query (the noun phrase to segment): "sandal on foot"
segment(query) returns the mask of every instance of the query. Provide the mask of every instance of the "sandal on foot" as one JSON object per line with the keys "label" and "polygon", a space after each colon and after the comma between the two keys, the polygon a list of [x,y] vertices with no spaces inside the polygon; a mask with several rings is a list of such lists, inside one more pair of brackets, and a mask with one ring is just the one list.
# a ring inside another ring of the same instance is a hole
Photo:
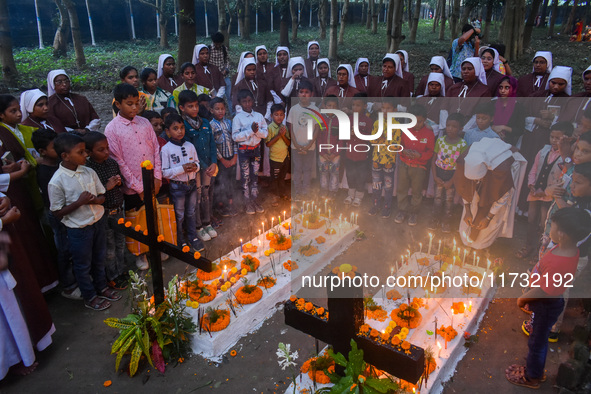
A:
{"label": "sandal on foot", "polygon": [[532,253],[533,250],[534,249],[528,246],[523,246],[520,250],[515,253],[515,256],[518,258],[523,259],[527,257]]}
{"label": "sandal on foot", "polygon": [[507,380],[511,383],[515,385],[529,388],[534,389],[539,389],[540,385],[538,379],[531,379],[526,376],[525,373],[518,370],[514,371],[511,371],[505,374]]}
{"label": "sandal on foot", "polygon": [[[525,372],[526,367],[523,365],[513,364],[505,370],[506,375],[507,374],[516,374],[514,373],[524,374]],[[542,378],[538,380],[541,384],[547,380],[547,375],[543,374]]]}
{"label": "sandal on foot", "polygon": [[529,304],[526,304],[524,307],[520,308],[522,311],[526,313],[531,315],[533,312],[529,308]]}
{"label": "sandal on foot", "polygon": [[117,301],[121,299],[122,297],[118,292],[112,289],[108,288],[106,288],[97,296],[105,300],[113,301]]}
{"label": "sandal on foot", "polygon": [[102,299],[97,296],[96,296],[90,301],[85,301],[85,306],[90,309],[97,311],[107,310],[110,306],[111,308],[111,303],[106,300]]}

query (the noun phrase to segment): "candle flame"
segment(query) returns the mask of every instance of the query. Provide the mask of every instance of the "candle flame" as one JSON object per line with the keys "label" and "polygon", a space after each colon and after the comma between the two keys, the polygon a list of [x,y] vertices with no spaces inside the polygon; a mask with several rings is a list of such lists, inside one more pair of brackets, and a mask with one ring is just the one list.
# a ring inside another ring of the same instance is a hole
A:
{"label": "candle flame", "polygon": [[226,267],[228,266],[224,265],[224,270],[228,269]]}
{"label": "candle flame", "polygon": [[437,341],[437,345],[440,350],[442,349],[442,346],[439,341]]}
{"label": "candle flame", "polygon": [[469,301],[469,305],[472,306],[472,301]]}

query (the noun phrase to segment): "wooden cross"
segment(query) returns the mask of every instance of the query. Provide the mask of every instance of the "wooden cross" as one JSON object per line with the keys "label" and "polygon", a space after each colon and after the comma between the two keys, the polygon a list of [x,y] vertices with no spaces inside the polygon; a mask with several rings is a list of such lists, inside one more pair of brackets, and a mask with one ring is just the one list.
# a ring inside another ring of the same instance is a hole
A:
{"label": "wooden cross", "polygon": [[195,259],[193,253],[185,253],[177,246],[164,241],[159,242],[157,201],[155,193],[154,178],[154,170],[150,169],[142,168],[142,175],[146,215],[147,235],[123,224],[118,225],[115,230],[148,246],[149,251],[148,254],[152,275],[153,287],[155,303],[157,305],[164,301],[164,285],[162,269],[161,252],[165,253],[206,272],[212,272],[212,262],[208,259],[202,256],[198,259]]}
{"label": "wooden cross", "polygon": [[363,336],[358,336],[360,326],[364,324],[363,288],[355,286],[351,287],[345,286],[345,281],[341,281],[342,286],[334,289],[327,288],[329,317],[327,322],[317,316],[298,310],[295,303],[288,300],[284,307],[285,323],[326,343],[332,345],[335,353],[339,352],[346,356],[350,350],[350,339],[354,339],[360,349],[364,350],[364,361],[395,376],[415,384],[424,372],[425,366],[424,349],[417,347],[411,346],[409,355],[391,346],[382,344]]}

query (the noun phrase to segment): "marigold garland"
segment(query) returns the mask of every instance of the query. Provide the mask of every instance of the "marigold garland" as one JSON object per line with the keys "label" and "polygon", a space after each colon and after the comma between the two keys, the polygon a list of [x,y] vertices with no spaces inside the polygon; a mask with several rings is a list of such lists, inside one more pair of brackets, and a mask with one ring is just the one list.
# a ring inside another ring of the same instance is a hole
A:
{"label": "marigold garland", "polygon": [[387,299],[389,299],[395,301],[401,298],[403,296],[397,290],[393,289],[386,293]]}
{"label": "marigold garland", "polygon": [[217,309],[212,312],[218,315],[215,322],[210,322],[210,315],[212,311],[205,313],[201,320],[201,324],[206,331],[217,332],[227,328],[230,322],[230,314],[227,310],[221,309]]}
{"label": "marigold garland", "polygon": [[372,319],[379,321],[385,321],[387,317],[387,312],[380,307],[375,308],[374,310],[370,309],[366,309],[366,316],[367,318]]}
{"label": "marigold garland", "polygon": [[230,354],[233,358],[234,357],[237,355],[237,351],[235,350],[231,350]]}
{"label": "marigold garland", "polygon": [[292,240],[288,237],[282,236],[283,238],[279,237],[275,237],[270,243],[270,247],[276,250],[287,250],[291,248],[292,244]]}
{"label": "marigold garland", "polygon": [[310,378],[317,383],[324,384],[330,383],[330,378],[325,374],[323,369],[316,369],[317,364],[320,368],[324,368],[327,364],[326,370],[330,373],[334,373],[335,367],[334,359],[333,361],[330,357],[326,356],[314,357],[306,361],[302,366],[300,370],[303,373],[307,373]]}
{"label": "marigold garland", "polygon": [[256,253],[258,249],[258,247],[257,246],[250,243],[248,243],[243,245],[242,249],[244,253]]}
{"label": "marigold garland", "polygon": [[[268,288],[274,287],[276,283],[276,279],[269,276],[266,276],[258,280],[257,285],[261,287]],[[231,279],[236,279],[234,278],[233,278]]]}
{"label": "marigold garland", "polygon": [[325,234],[329,235],[333,235],[336,234],[336,230],[333,228],[328,228],[325,230]]}
{"label": "marigold garland", "polygon": [[289,260],[287,260],[287,261],[283,263],[283,267],[289,271],[290,272],[293,270],[298,269],[298,266],[296,262]]}
{"label": "marigold garland", "polygon": [[390,315],[393,321],[399,326],[403,327],[407,327],[413,329],[419,326],[422,320],[422,316],[416,308],[410,307],[406,304],[404,302],[400,307],[393,310]]}
{"label": "marigold garland", "polygon": [[197,270],[196,274],[197,278],[198,278],[204,281],[207,281],[215,279],[221,276],[222,271],[220,267],[218,266],[211,272],[206,272],[200,269]]}
{"label": "marigold garland", "polygon": [[454,314],[463,314],[465,311],[465,304],[462,302],[456,302],[452,304],[452,309]]}
{"label": "marigold garland", "polygon": [[203,304],[210,302],[216,297],[217,293],[217,288],[214,284],[205,285],[201,280],[196,281],[181,284],[180,289],[181,293],[187,294],[192,301],[197,301]]}
{"label": "marigold garland", "polygon": [[437,329],[437,333],[443,337],[448,342],[454,339],[457,335],[457,331],[450,325],[451,326],[443,326]]}
{"label": "marigold garland", "polygon": [[260,265],[260,261],[256,258],[250,255],[246,255],[242,257],[244,258],[241,262],[241,267],[242,269],[246,269],[250,272],[255,272],[259,266]]}
{"label": "marigold garland", "polygon": [[125,221],[124,218],[119,218],[117,223],[120,224],[118,225],[124,224]]}
{"label": "marigold garland", "polygon": [[[246,286],[241,287],[236,291],[235,295],[238,302],[243,305],[255,303],[261,299],[263,294],[262,289],[256,286],[244,285]],[[254,288],[250,293],[247,291]]]}
{"label": "marigold garland", "polygon": [[299,248],[299,253],[303,255],[303,256],[307,256],[307,257],[320,253],[320,250],[314,246],[308,245],[307,245]]}

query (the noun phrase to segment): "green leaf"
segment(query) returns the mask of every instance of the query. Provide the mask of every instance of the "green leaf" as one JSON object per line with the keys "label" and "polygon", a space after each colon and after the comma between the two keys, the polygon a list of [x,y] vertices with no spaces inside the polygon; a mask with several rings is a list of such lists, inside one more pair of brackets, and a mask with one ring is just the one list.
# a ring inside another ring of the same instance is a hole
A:
{"label": "green leaf", "polygon": [[132,327],[130,328],[129,328],[124,331],[122,331],[120,335],[113,344],[112,346],[111,353],[112,354],[116,353],[121,347],[128,339],[128,338],[134,334],[134,328]]}
{"label": "green leaf", "polygon": [[147,357],[150,364],[151,365],[152,365],[151,356],[150,358],[149,349],[149,337],[147,341],[146,342],[146,338],[144,336],[140,327],[137,327],[135,331],[135,336],[137,340],[138,345],[142,351]]}
{"label": "green leaf", "polygon": [[363,350],[357,348],[356,342],[352,338],[351,343],[351,351],[349,351],[349,361],[346,367],[346,375],[356,377],[360,375],[365,369],[365,363],[363,359]]}
{"label": "green leaf", "polygon": [[103,322],[105,323],[110,327],[120,329],[126,329],[134,326],[134,324],[130,322],[125,321],[124,319],[114,318],[108,318]]}
{"label": "green leaf", "polygon": [[120,363],[122,359],[122,358],[127,351],[136,340],[135,336],[131,336],[120,349],[117,355],[116,362],[116,372],[118,371]]}
{"label": "green leaf", "polygon": [[161,348],[163,348],[163,337],[161,327],[161,323],[152,317],[150,317],[146,320],[149,321],[151,325],[153,330],[156,334],[158,343]]}
{"label": "green leaf", "polygon": [[141,354],[142,354],[142,350],[139,344],[139,342],[136,342],[134,349],[132,350],[130,364],[129,366],[130,370],[130,376],[133,377],[137,371],[140,358]]}
{"label": "green leaf", "polygon": [[334,385],[331,389],[330,394],[342,394],[351,393],[350,389],[351,387],[354,383],[353,378],[350,376],[344,376],[346,377],[342,377],[340,381]]}
{"label": "green leaf", "polygon": [[433,335],[435,333],[433,331],[427,330],[426,329],[426,333],[429,335]]}
{"label": "green leaf", "polygon": [[376,392],[381,393],[388,393],[389,390],[394,391],[398,390],[398,385],[390,380],[386,378],[382,379],[377,379],[369,376],[366,380],[364,389],[365,392],[369,393],[369,391],[365,391],[368,388],[373,388]]}
{"label": "green leaf", "polygon": [[339,352],[340,353],[335,354],[331,347],[330,349],[329,347],[328,352],[329,356],[333,358],[336,364],[344,367],[347,365],[347,361],[345,357]]}

